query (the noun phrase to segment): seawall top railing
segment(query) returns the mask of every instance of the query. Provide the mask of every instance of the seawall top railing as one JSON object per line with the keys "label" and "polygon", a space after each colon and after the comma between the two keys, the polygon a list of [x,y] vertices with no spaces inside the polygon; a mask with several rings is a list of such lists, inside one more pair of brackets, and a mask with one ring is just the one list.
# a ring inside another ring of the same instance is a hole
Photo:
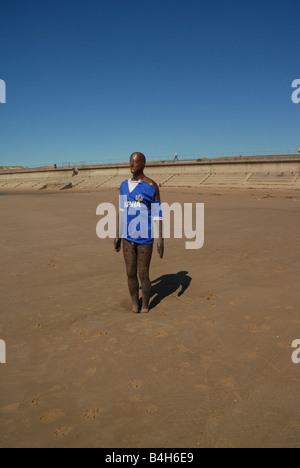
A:
{"label": "seawall top railing", "polygon": [[[291,160],[300,158],[300,150],[291,149],[289,150],[269,150],[246,152],[234,152],[212,153],[204,153],[188,154],[178,153],[170,155],[163,155],[155,156],[151,155],[147,156],[147,163],[161,163],[184,162],[206,162],[215,161],[222,162],[266,160],[273,159],[273,160],[280,159]],[[22,170],[31,169],[40,170],[61,168],[84,167],[110,165],[115,165],[115,166],[127,164],[129,159],[128,157],[119,157],[119,158],[79,161],[69,161],[57,162],[46,164],[42,164],[13,167],[0,167],[1,172],[5,172],[7,170]]]}

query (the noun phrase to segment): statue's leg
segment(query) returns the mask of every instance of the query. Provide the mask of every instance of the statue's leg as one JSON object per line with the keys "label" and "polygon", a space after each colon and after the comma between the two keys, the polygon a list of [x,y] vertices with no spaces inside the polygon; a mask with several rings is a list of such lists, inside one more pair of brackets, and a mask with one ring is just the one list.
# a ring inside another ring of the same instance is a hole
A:
{"label": "statue's leg", "polygon": [[126,268],[128,279],[128,285],[130,294],[132,299],[133,307],[133,312],[138,313],[139,311],[139,284],[137,276],[137,248],[136,244],[130,242],[124,239],[123,240],[123,252]]}
{"label": "statue's leg", "polygon": [[138,245],[138,271],[142,289],[143,301],[141,313],[149,313],[149,304],[151,296],[151,284],[149,276],[149,272],[153,249],[153,245]]}

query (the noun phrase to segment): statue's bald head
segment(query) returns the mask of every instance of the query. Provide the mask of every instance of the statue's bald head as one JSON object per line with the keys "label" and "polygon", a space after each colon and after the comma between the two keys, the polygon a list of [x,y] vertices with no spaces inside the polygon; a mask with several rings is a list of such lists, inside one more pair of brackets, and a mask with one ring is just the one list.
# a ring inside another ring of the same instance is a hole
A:
{"label": "statue's bald head", "polygon": [[139,163],[143,163],[146,164],[146,158],[144,154],[140,152],[136,152],[132,154],[130,160],[134,160]]}
{"label": "statue's bald head", "polygon": [[138,175],[142,174],[146,164],[146,159],[144,154],[139,152],[136,152],[132,154],[130,158],[130,162],[131,172],[136,175]]}

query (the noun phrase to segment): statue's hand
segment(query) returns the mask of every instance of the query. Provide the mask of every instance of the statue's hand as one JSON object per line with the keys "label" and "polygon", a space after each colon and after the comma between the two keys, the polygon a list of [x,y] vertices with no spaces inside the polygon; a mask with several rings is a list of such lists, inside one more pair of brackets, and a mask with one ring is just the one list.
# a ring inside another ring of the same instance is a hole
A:
{"label": "statue's hand", "polygon": [[116,252],[120,252],[121,248],[121,243],[122,239],[118,237],[116,237],[114,241],[114,247]]}
{"label": "statue's hand", "polygon": [[164,254],[164,241],[163,239],[159,239],[158,242],[157,247],[158,253],[161,259],[163,258]]}

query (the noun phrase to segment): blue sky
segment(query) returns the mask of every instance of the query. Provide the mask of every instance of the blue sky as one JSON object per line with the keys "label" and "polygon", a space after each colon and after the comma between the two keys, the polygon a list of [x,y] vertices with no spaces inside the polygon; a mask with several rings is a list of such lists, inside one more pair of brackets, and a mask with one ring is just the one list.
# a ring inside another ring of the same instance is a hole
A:
{"label": "blue sky", "polygon": [[0,165],[41,164],[126,158],[134,151],[141,151],[150,157],[177,153],[186,154],[292,149],[300,147],[300,105],[292,104],[292,81],[300,77],[299,54],[299,21],[300,5],[298,0],[206,0],[42,0],[0,0],[1,25],[0,34],[0,79],[5,80],[7,88],[7,104],[0,104]]}

